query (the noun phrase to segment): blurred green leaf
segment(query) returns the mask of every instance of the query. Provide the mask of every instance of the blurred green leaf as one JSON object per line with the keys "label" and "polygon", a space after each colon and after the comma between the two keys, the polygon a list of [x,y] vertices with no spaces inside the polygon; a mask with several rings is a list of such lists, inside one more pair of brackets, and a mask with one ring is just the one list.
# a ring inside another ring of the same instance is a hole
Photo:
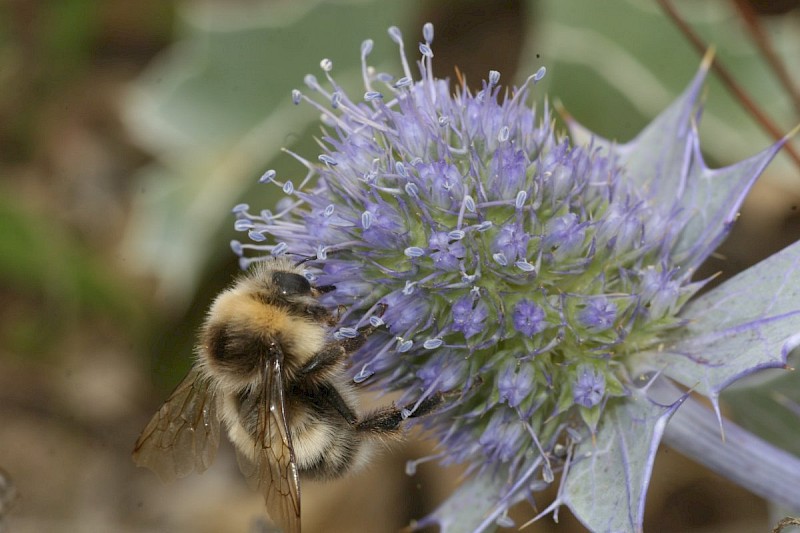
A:
{"label": "blurred green leaf", "polygon": [[[54,330],[69,324],[86,313],[108,316],[129,329],[136,326],[142,316],[141,300],[133,297],[126,280],[114,275],[110,267],[72,236],[41,216],[24,210],[14,203],[8,191],[0,191],[0,279],[9,293],[33,296],[40,306],[27,305],[25,315],[8,318],[3,329],[4,334],[11,335],[12,345],[30,344],[26,341],[36,341],[37,345],[48,339],[55,340]],[[45,329],[49,335],[41,334]]]}
{"label": "blurred green leaf", "polygon": [[[195,287],[212,249],[219,249],[220,241],[215,238],[222,227],[233,226],[231,210],[270,165],[284,178],[301,175],[304,169],[288,157],[275,161],[282,147],[291,147],[307,126],[318,117],[310,106],[292,107],[290,97],[292,88],[303,88],[303,77],[311,71],[322,78],[318,65],[323,56],[333,60],[333,75],[344,88],[360,87],[360,42],[371,37],[376,43],[369,62],[375,66],[397,57],[396,47],[385,33],[389,26],[407,27],[418,3],[369,1],[325,2],[307,0],[234,6],[229,4],[187,4],[180,14],[181,40],[149,68],[135,86],[126,105],[127,122],[140,143],[157,156],[157,161],[138,175],[142,193],[135,203],[125,245],[128,254],[141,269],[157,276],[163,294],[178,305],[184,304]],[[247,201],[263,209],[273,201],[248,194]],[[364,88],[351,92],[358,96]]]}
{"label": "blurred green leaf", "polygon": [[72,0],[61,2],[49,2],[47,9],[41,10],[42,24],[40,31],[43,40],[44,54],[44,62],[49,70],[48,81],[68,79],[83,71],[91,57],[93,44],[101,28],[99,13],[102,3],[95,0]]}

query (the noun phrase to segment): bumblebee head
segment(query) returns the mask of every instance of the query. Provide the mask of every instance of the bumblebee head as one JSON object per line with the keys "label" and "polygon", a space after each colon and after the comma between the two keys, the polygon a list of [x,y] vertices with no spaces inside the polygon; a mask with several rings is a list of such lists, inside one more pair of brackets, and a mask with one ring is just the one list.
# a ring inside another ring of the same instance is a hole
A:
{"label": "bumblebee head", "polygon": [[309,280],[304,273],[302,262],[296,263],[284,256],[271,258],[257,264],[242,278],[234,285],[243,293],[265,305],[278,307],[296,318],[330,326],[336,325],[337,320],[329,310],[319,302],[319,296],[336,288],[332,285],[316,287]]}
{"label": "bumblebee head", "polygon": [[279,348],[290,360],[286,365],[299,364],[318,349],[326,335],[326,326],[333,326],[338,320],[317,298],[328,289],[315,288],[305,275],[301,266],[284,257],[279,257],[260,262],[234,282],[232,286],[217,297],[212,305],[201,333],[199,355],[222,378],[239,381],[230,381],[237,386],[248,380],[257,378],[259,369],[263,368],[263,361]]}

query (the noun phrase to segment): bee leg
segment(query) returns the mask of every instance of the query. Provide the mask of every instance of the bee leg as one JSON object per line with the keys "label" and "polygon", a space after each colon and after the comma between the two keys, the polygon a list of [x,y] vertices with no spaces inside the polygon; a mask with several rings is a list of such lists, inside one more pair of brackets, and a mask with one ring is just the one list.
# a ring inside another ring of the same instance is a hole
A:
{"label": "bee leg", "polygon": [[328,384],[324,384],[315,391],[314,396],[319,400],[331,406],[351,425],[355,425],[358,420],[357,415],[353,409],[345,400],[334,386]]}
{"label": "bee leg", "polygon": [[346,352],[336,343],[330,343],[308,360],[296,373],[295,381],[301,381],[312,377],[316,375],[323,376],[333,368],[346,356]]}
{"label": "bee leg", "polygon": [[[357,336],[350,338],[344,338],[338,341],[338,343],[345,351],[347,355],[353,353],[364,345],[371,334],[381,327],[370,324],[357,328]],[[375,316],[382,317],[388,305],[382,303],[378,305],[378,311]]]}
{"label": "bee leg", "polygon": [[350,338],[344,338],[336,342],[338,343],[347,355],[355,352],[365,344],[369,336],[378,328],[370,324],[369,325],[363,326],[357,330],[358,334],[354,337]]}
{"label": "bee leg", "polygon": [[356,337],[348,338],[344,338],[330,342],[326,345],[299,369],[298,374],[298,378],[307,377],[329,370],[345,357],[362,347],[366,342],[368,338],[378,327],[369,324],[358,329]]}
{"label": "bee leg", "polygon": [[425,399],[417,405],[411,404],[401,409],[394,406],[384,408],[370,414],[360,420],[355,412],[335,387],[328,384],[322,384],[314,389],[313,393],[307,392],[306,394],[312,396],[318,401],[334,408],[351,427],[360,432],[368,432],[378,434],[389,434],[397,431],[404,419],[423,416],[432,412],[442,405],[446,398],[450,397],[451,393],[437,393]]}
{"label": "bee leg", "polygon": [[[424,399],[418,404],[414,402],[400,408],[393,406],[378,410],[365,417],[356,424],[356,430],[378,433],[390,433],[396,431],[404,419],[423,417],[449,405],[451,401],[456,400],[464,396],[465,390],[460,388],[444,392],[437,392]],[[482,383],[482,379],[478,376],[468,388],[468,392]]]}
{"label": "bee leg", "polygon": [[418,405],[414,404],[410,404],[403,408],[389,407],[374,412],[359,421],[356,425],[356,430],[377,433],[388,433],[396,431],[405,419],[420,417],[427,415],[439,408],[451,394],[447,393],[438,392],[426,398]]}

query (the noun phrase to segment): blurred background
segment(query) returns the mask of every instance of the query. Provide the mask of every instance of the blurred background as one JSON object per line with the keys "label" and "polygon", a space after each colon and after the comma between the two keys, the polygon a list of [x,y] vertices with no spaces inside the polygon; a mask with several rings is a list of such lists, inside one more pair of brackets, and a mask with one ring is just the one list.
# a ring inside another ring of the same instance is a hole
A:
{"label": "blurred background", "polygon": [[[366,37],[376,40],[371,63],[382,71],[399,72],[396,49],[385,33],[390,24],[403,29],[412,59],[425,21],[435,23],[435,73],[455,80],[455,65],[474,88],[495,68],[506,84],[518,81],[545,65],[549,72],[536,94],[559,100],[580,122],[606,137],[628,140],[685,87],[701,61],[687,39],[654,0],[403,1],[353,0],[196,1],[128,0],[3,0],[0,4],[0,532],[266,532],[262,498],[248,490],[225,441],[212,469],[164,487],[152,472],[134,467],[129,455],[138,434],[188,368],[195,334],[212,297],[229,283],[239,266],[227,243],[235,236],[230,208],[243,200],[260,209],[274,205],[273,188],[255,186],[258,178],[269,167],[288,177],[304,170],[280,150],[283,146],[314,158],[315,113],[308,106],[292,107],[289,93],[328,56],[339,81],[359,94],[359,45]],[[800,123],[799,105],[760,51],[745,21],[755,21],[800,86],[800,10],[798,1],[681,0],[672,3],[705,43],[714,44],[721,61],[783,133]],[[404,462],[430,454],[433,445],[412,432],[409,443],[384,454],[368,471],[332,485],[303,484],[304,531],[395,531],[434,509],[456,485],[459,472],[425,463],[414,477],[404,475]],[[778,519],[765,502],[665,448],[656,462],[644,529],[667,532],[767,532]],[[703,271],[730,276],[800,238],[800,169],[783,151],[751,192],[733,234]],[[701,134],[708,162],[717,167],[753,154],[773,142],[712,75]],[[742,389],[730,396],[729,413],[743,424],[769,434],[798,455],[797,417],[777,419],[778,401],[761,389]],[[557,525],[548,517],[527,529],[532,532],[583,531],[563,508]],[[796,382],[778,382],[783,397],[800,403]],[[534,514],[526,504],[511,515],[520,525]]]}

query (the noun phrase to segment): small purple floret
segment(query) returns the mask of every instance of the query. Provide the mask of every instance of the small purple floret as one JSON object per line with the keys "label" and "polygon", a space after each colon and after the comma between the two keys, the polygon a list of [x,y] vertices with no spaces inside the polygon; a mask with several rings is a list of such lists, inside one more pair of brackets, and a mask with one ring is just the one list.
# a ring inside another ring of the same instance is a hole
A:
{"label": "small purple floret", "polygon": [[583,366],[578,368],[575,382],[573,386],[573,398],[575,403],[583,407],[590,408],[600,403],[605,393],[605,378],[603,374],[592,367],[588,366]]}

